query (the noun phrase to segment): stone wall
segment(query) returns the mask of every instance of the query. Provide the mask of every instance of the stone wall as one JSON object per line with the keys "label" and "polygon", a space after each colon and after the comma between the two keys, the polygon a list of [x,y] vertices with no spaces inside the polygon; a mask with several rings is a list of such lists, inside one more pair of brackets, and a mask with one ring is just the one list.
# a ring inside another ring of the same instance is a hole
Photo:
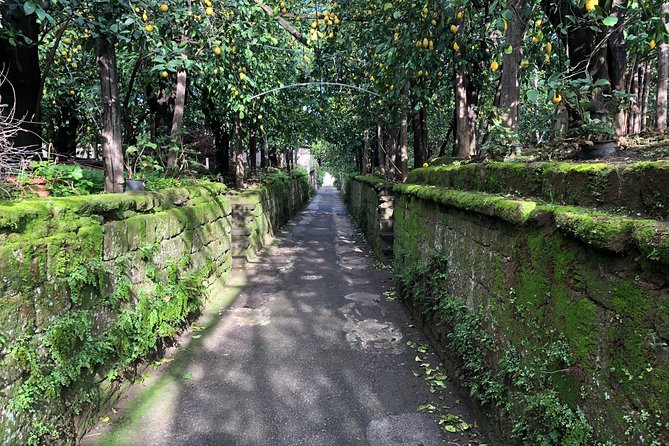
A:
{"label": "stone wall", "polygon": [[[152,192],[32,200],[0,204],[0,420],[0,435],[6,445],[42,444],[56,442],[73,443],[85,426],[96,421],[101,409],[112,401],[122,384],[132,378],[138,363],[159,352],[196,316],[207,298],[221,290],[231,269],[232,206],[241,198],[220,184],[203,183],[196,186]],[[249,195],[258,198],[254,213],[243,224],[255,233],[252,249],[259,249],[270,235],[307,201],[310,193],[306,175],[275,174]]]}
{"label": "stone wall", "polygon": [[[474,190],[458,190],[450,178],[461,177],[452,166],[444,170],[447,178],[439,178],[438,171],[417,170],[410,176],[408,184],[395,185],[395,267],[404,297],[444,355],[452,361],[461,381],[498,420],[507,434],[520,444],[574,445],[587,444],[625,445],[669,444],[669,226],[663,221],[606,213],[590,208],[556,205],[532,199],[496,195]],[[645,209],[661,208],[646,198]],[[479,172],[478,166],[468,166],[465,172]],[[658,203],[667,198],[658,190]],[[520,164],[512,167],[522,173]],[[601,209],[611,204],[600,202]]]}
{"label": "stone wall", "polygon": [[393,252],[393,208],[394,198],[393,185],[373,176],[347,176],[343,182],[343,196],[354,219],[365,234],[367,239],[378,258],[383,259],[391,259]]}

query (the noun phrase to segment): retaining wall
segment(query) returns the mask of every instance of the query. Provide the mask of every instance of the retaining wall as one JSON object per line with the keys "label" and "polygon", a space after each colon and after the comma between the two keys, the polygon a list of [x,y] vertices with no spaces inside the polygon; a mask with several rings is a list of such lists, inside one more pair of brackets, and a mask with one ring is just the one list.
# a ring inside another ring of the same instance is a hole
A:
{"label": "retaining wall", "polygon": [[248,251],[258,250],[280,225],[286,222],[308,199],[310,191],[307,175],[269,175],[258,189],[239,194],[230,192],[222,184],[204,183],[196,186],[152,192],[32,200],[0,204],[0,433],[3,445],[59,443],[72,444],[89,423],[97,421],[98,413],[115,398],[122,383],[132,379],[138,363],[161,350],[196,316],[208,297],[221,291],[232,266],[231,235],[232,230],[231,211],[234,203],[255,202],[253,213],[244,223],[253,235]]}
{"label": "retaining wall", "polygon": [[[521,444],[587,445],[669,444],[669,223],[637,215],[659,212],[668,198],[661,188],[655,191],[656,203],[647,196],[634,215],[610,213],[620,202],[599,201],[598,208],[569,206],[516,196],[497,195],[478,190],[458,190],[453,178],[467,179],[476,171],[485,185],[488,166],[468,165],[460,172],[458,166],[414,170],[407,184],[395,185],[394,260],[402,295],[439,348],[454,364],[461,381],[499,422],[509,436],[504,442],[517,441]],[[520,164],[493,170],[520,173],[518,178],[507,177],[508,184],[523,183],[535,167]],[[573,184],[586,184],[590,169],[582,166],[583,177],[577,179],[578,165],[569,168]],[[353,188],[371,189],[369,183],[352,178]],[[632,180],[622,174],[620,182],[628,185]],[[647,185],[638,184],[634,190],[648,190]],[[619,172],[627,170],[616,166],[606,169]],[[556,191],[568,186],[552,183]],[[626,169],[637,177],[637,169]],[[575,198],[579,190],[570,190]]]}

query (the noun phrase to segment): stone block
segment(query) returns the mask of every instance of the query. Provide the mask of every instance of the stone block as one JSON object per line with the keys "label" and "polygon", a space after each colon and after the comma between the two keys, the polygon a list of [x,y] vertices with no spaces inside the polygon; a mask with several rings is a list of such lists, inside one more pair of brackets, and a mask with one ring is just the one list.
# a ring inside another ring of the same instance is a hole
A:
{"label": "stone block", "polygon": [[128,246],[127,226],[125,221],[121,220],[122,221],[112,221],[104,224],[103,249],[103,259],[106,260],[114,259],[128,252],[129,244]]}

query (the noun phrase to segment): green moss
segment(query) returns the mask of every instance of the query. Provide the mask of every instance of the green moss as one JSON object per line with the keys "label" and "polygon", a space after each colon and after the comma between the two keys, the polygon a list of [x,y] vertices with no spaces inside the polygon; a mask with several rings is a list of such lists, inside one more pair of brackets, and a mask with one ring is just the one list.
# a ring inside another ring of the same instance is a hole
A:
{"label": "green moss", "polygon": [[461,191],[450,189],[427,186],[399,184],[394,186],[394,191],[398,193],[410,194],[422,199],[434,201],[441,204],[500,218],[513,223],[524,223],[531,217],[533,212],[537,208],[537,203],[530,201],[514,200],[494,195]]}

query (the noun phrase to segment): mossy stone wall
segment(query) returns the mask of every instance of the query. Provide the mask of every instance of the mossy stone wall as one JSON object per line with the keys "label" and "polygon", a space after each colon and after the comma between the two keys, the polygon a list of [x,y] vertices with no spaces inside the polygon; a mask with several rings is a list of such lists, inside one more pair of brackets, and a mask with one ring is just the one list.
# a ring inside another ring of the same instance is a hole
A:
{"label": "mossy stone wall", "polygon": [[[456,167],[419,169],[409,179],[429,178],[429,183],[395,185],[394,265],[399,278],[407,284],[401,292],[441,351],[453,361],[461,381],[498,420],[510,438],[501,441],[545,445],[630,445],[669,444],[669,235],[669,226],[663,221],[607,213],[587,207],[565,206],[516,196],[496,195],[465,187],[461,191],[453,178],[465,179],[475,173],[486,183],[488,167],[465,167],[461,172]],[[355,207],[373,206],[365,197],[374,186],[357,180],[349,201],[355,219],[362,221],[368,213]],[[534,167],[494,168],[506,171],[508,184],[523,184]],[[661,205],[644,205],[644,209],[662,209]],[[518,169],[518,178],[513,178],[510,169]],[[648,186],[639,184],[636,191]]]}
{"label": "mossy stone wall", "polygon": [[[0,433],[3,445],[48,444],[54,443],[73,444],[89,423],[97,421],[100,411],[113,402],[123,384],[133,378],[137,364],[163,349],[199,311],[207,298],[221,290],[231,269],[231,204],[240,198],[220,184],[204,183],[196,186],[161,191],[35,200],[0,204]],[[253,192],[258,204],[251,223],[257,236],[252,249],[258,249],[277,228],[302,206],[311,193],[305,176],[274,175]]]}
{"label": "mossy stone wall", "polygon": [[446,187],[462,190],[509,194],[524,197],[536,197],[549,203],[582,206],[635,213],[645,216],[665,218],[669,216],[669,161],[653,161],[616,164],[612,163],[579,163],[557,162],[518,163],[510,162],[474,163],[462,165],[454,164],[435,167],[416,169],[410,173],[408,183]]}
{"label": "mossy stone wall", "polygon": [[394,194],[392,190],[392,185],[379,178],[372,176],[347,176],[343,184],[343,197],[354,219],[364,233],[374,252],[379,259],[386,259],[392,256],[393,212],[393,206]]}

